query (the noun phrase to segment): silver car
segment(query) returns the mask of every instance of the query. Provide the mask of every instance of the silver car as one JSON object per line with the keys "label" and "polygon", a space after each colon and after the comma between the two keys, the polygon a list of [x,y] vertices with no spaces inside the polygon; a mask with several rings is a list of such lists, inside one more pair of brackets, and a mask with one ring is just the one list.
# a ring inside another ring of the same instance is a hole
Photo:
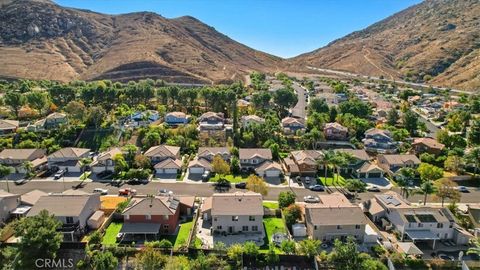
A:
{"label": "silver car", "polygon": [[309,203],[319,203],[320,201],[319,197],[308,195],[310,196],[305,196],[304,198],[304,202]]}

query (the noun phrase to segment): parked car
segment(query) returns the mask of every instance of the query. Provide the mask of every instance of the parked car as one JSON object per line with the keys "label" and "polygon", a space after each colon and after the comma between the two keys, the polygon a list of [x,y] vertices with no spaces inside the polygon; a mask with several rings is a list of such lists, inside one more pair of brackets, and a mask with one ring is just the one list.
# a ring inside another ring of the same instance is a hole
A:
{"label": "parked car", "polygon": [[123,189],[119,189],[119,196],[129,196],[134,195],[138,192],[134,189],[129,188],[125,188]]}
{"label": "parked car", "polygon": [[298,184],[302,184],[302,180],[300,176],[297,176],[295,179],[295,180]]}
{"label": "parked car", "polygon": [[469,191],[467,187],[463,186],[458,186],[457,188],[459,192],[465,193],[469,193]]}
{"label": "parked car", "polygon": [[323,185],[315,184],[317,185],[313,185],[309,186],[309,189],[313,191],[325,191],[325,189]]}
{"label": "parked car", "polygon": [[380,189],[376,186],[368,186],[366,190],[370,192],[380,192]]}
{"label": "parked car", "polygon": [[306,176],[304,181],[306,184],[310,184],[311,179],[309,179],[311,178],[307,176],[307,178]]}
{"label": "parked car", "polygon": [[23,179],[19,179],[14,181],[15,185],[21,185],[27,182],[28,180],[25,178],[21,178]]}
{"label": "parked car", "polygon": [[204,171],[204,172],[201,177],[202,177],[202,181],[207,182],[209,179],[211,175],[210,171],[206,170],[208,171]]}
{"label": "parked car", "polygon": [[66,172],[66,171],[62,169],[62,170],[57,171],[54,176],[54,180],[60,179]]}
{"label": "parked car", "polygon": [[173,191],[165,189],[160,189],[158,193],[159,196],[166,196],[173,195]]}
{"label": "parked car", "polygon": [[439,258],[443,260],[452,261],[454,261],[455,260],[453,256],[451,256],[444,254],[439,254],[438,257]]}
{"label": "parked car", "polygon": [[319,198],[315,196],[309,195],[310,196],[305,196],[304,198],[304,202],[309,203],[319,203],[320,201],[320,199]]}
{"label": "parked car", "polygon": [[245,189],[246,187],[246,182],[240,182],[235,184],[235,188],[240,189]]}
{"label": "parked car", "polygon": [[113,172],[109,170],[104,170],[106,171],[103,171],[97,174],[97,177],[101,179],[105,179],[110,178],[113,174]]}
{"label": "parked car", "polygon": [[149,181],[144,179],[142,180],[135,178],[134,178],[129,180],[128,179],[127,184],[132,185],[136,185],[145,184]]}
{"label": "parked car", "polygon": [[108,190],[106,189],[99,188],[95,188],[93,191],[93,193],[100,193],[102,195],[106,195],[108,194]]}

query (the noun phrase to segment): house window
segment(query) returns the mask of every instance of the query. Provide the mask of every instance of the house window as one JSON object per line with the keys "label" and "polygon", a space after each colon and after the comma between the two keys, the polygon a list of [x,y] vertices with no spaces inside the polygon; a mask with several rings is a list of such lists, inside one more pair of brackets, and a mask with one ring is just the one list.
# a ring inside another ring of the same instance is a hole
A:
{"label": "house window", "polygon": [[255,216],[249,216],[249,221],[255,221]]}
{"label": "house window", "polygon": [[337,225],[337,230],[343,229],[342,228],[342,226],[341,225]]}
{"label": "house window", "polygon": [[74,223],[73,218],[74,217],[66,217],[66,222],[67,224],[71,224]]}
{"label": "house window", "polygon": [[151,215],[147,214],[146,216],[145,214],[145,219],[147,220],[151,220]]}
{"label": "house window", "polygon": [[443,228],[443,223],[438,223],[437,226],[437,228]]}
{"label": "house window", "polygon": [[222,226],[218,225],[220,226],[217,226],[217,230],[222,230]]}
{"label": "house window", "polygon": [[129,220],[129,215],[125,215],[124,218],[125,220]]}
{"label": "house window", "polygon": [[242,231],[243,231],[247,232],[248,230],[248,226],[242,226]]}
{"label": "house window", "polygon": [[420,228],[424,226],[423,225],[422,223],[418,223],[418,227]]}
{"label": "house window", "polygon": [[355,225],[355,229],[360,229],[360,225]]}
{"label": "house window", "polygon": [[314,225],[314,230],[317,230],[317,225]]}
{"label": "house window", "polygon": [[164,224],[163,227],[164,229],[168,229],[169,228],[169,224]]}
{"label": "house window", "polygon": [[238,221],[239,217],[237,216],[232,216],[232,221]]}
{"label": "house window", "polygon": [[252,231],[257,232],[258,230],[258,226],[252,226]]}
{"label": "house window", "polygon": [[216,221],[217,221],[217,217],[214,217],[213,220]]}

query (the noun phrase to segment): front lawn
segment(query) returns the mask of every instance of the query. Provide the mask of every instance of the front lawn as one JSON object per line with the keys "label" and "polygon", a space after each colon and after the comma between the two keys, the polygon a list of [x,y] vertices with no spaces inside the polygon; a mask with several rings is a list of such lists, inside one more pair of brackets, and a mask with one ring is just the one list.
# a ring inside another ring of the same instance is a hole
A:
{"label": "front lawn", "polygon": [[106,230],[102,240],[102,244],[107,245],[116,245],[116,239],[117,235],[120,231],[122,227],[123,223],[119,222],[112,222],[108,227]]}
{"label": "front lawn", "polygon": [[278,209],[279,207],[279,206],[278,202],[265,202],[264,200],[263,205],[265,207],[271,209]]}
{"label": "front lawn", "polygon": [[231,175],[226,175],[222,176],[218,174],[214,175],[216,176],[211,177],[209,181],[212,182],[217,182],[220,178],[221,177],[227,180],[231,183],[247,182],[246,181],[248,177],[249,176],[236,175],[236,176],[229,174]]}
{"label": "front lawn", "polygon": [[340,175],[338,175],[338,182],[337,179],[337,174],[333,175],[335,176],[327,176],[327,177],[326,181],[325,178],[323,176],[319,176],[317,179],[317,183],[326,186],[344,186],[345,184],[345,179]]}

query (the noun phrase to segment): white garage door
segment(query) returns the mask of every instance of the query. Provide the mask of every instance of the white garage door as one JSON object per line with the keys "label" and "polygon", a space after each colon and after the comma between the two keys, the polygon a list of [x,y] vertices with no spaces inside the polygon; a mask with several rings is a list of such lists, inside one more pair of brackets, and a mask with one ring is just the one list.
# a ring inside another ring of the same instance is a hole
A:
{"label": "white garage door", "polygon": [[192,174],[203,174],[204,172],[204,168],[198,167],[191,167],[193,168],[189,168],[189,173]]}
{"label": "white garage door", "polygon": [[164,169],[164,173],[167,174],[176,174],[177,173],[177,169]]}
{"label": "white garage door", "polygon": [[276,170],[269,170],[264,173],[266,173],[266,177],[278,177],[280,174],[280,172]]}

